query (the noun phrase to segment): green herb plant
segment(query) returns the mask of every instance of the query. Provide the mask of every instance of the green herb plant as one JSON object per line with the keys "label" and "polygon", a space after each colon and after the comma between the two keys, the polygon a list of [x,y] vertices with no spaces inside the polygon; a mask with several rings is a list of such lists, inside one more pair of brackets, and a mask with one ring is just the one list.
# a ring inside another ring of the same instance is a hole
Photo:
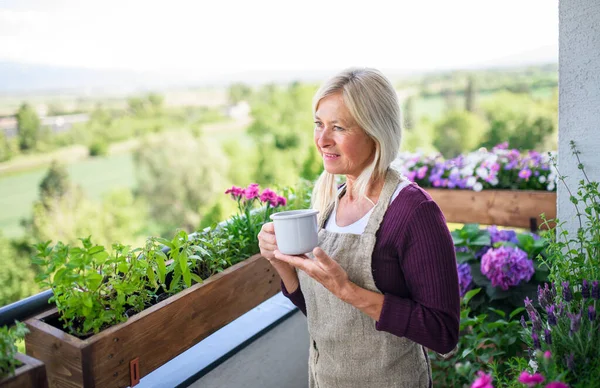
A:
{"label": "green herb plant", "polygon": [[18,352],[16,344],[17,341],[22,341],[27,333],[29,332],[24,323],[19,322],[15,322],[15,326],[10,328],[6,326],[0,328],[0,379],[13,375],[15,372],[16,368],[20,366],[21,362],[14,357]]}

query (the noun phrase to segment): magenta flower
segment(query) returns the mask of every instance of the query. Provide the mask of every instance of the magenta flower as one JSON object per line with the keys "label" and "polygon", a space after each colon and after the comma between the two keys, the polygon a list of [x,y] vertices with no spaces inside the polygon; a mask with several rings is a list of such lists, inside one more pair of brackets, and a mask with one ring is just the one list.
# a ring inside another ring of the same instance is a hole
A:
{"label": "magenta flower", "polygon": [[494,388],[492,384],[493,379],[491,375],[492,374],[486,374],[482,371],[477,371],[478,378],[472,383],[471,388]]}
{"label": "magenta flower", "polygon": [[551,382],[544,387],[547,388],[568,388],[570,387],[566,384],[561,382]]}
{"label": "magenta flower", "polygon": [[255,183],[251,183],[245,190],[244,188],[244,195],[247,200],[251,200],[259,197],[259,185]]}
{"label": "magenta flower", "polygon": [[286,206],[287,202],[286,198],[282,196],[278,196],[277,199],[277,205],[274,206]]}
{"label": "magenta flower", "polygon": [[546,350],[543,355],[544,358],[548,360],[552,357],[552,355],[550,351],[548,350]]}
{"label": "magenta flower", "polygon": [[498,248],[491,248],[483,255],[481,263],[481,271],[492,283],[493,287],[499,287],[506,291],[509,287],[518,285],[523,280],[528,282],[535,272],[532,260],[528,259],[526,252],[516,247],[502,246]]}
{"label": "magenta flower", "polygon": [[540,373],[531,374],[526,371],[523,371],[520,375],[518,380],[519,382],[527,385],[530,387],[532,387],[543,382],[545,379]]}
{"label": "magenta flower", "polygon": [[231,188],[225,191],[225,194],[231,194],[231,195],[234,200],[238,200],[240,198],[244,195],[244,189],[236,186],[232,186]]}
{"label": "magenta flower", "polygon": [[272,204],[273,204],[273,202],[277,203],[277,194],[273,191],[267,188],[260,195],[260,201],[264,203],[268,202]]}

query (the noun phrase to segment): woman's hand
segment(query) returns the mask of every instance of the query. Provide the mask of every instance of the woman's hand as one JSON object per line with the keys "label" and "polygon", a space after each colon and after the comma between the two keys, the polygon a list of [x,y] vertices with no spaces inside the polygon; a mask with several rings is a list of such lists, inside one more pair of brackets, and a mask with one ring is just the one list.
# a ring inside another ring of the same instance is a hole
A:
{"label": "woman's hand", "polygon": [[345,270],[334,260],[327,255],[322,249],[317,247],[313,250],[313,254],[316,260],[310,260],[306,255],[298,256],[292,256],[283,254],[277,250],[273,251],[275,259],[293,266],[303,271],[312,278],[320,283],[331,292],[342,300],[346,301],[352,285]]}
{"label": "woman's hand", "polygon": [[274,252],[278,250],[273,222],[270,222],[263,225],[257,237],[258,237],[260,250],[261,255],[266,258],[275,269],[284,283],[285,287],[289,293],[294,292],[299,286],[299,281],[294,267],[285,262],[276,259]]}

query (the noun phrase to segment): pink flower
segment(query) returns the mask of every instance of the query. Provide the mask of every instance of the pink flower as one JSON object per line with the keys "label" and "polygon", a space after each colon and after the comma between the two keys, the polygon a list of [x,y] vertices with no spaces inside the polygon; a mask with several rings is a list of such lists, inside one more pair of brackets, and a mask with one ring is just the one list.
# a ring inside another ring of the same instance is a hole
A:
{"label": "pink flower", "polygon": [[232,186],[231,188],[225,191],[225,194],[231,194],[232,198],[236,200],[244,195],[244,189],[241,188],[236,186]]}
{"label": "pink flower", "polygon": [[545,379],[541,374],[537,373],[533,374],[533,375],[528,373],[527,371],[523,371],[520,376],[518,380],[519,382],[527,385],[530,387],[532,387],[543,382]]}
{"label": "pink flower", "polygon": [[566,384],[561,382],[551,382],[544,387],[547,388],[568,388],[570,387]]}
{"label": "pink flower", "polygon": [[244,195],[247,200],[251,200],[256,198],[259,197],[259,191],[258,184],[254,183],[252,183],[245,189],[244,190]]}
{"label": "pink flower", "polygon": [[551,352],[548,350],[544,352],[543,357],[546,359],[550,359],[551,357]]}
{"label": "pink flower", "polygon": [[277,194],[273,191],[269,189],[265,189],[260,196],[260,201],[263,202],[277,203]]}
{"label": "pink flower", "polygon": [[286,198],[282,196],[278,196],[277,199],[277,206],[284,206],[288,203],[287,202]]}
{"label": "pink flower", "polygon": [[486,374],[482,371],[478,371],[477,373],[478,377],[473,383],[470,388],[494,388],[492,384],[493,379],[491,375]]}

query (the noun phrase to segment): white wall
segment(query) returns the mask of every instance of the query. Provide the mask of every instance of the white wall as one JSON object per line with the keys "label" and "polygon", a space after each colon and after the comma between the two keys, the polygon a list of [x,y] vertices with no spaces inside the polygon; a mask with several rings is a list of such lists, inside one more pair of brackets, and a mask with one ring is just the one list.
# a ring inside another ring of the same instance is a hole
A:
{"label": "white wall", "polygon": [[[572,139],[581,153],[581,159],[590,180],[600,181],[600,0],[560,0],[559,5],[559,160],[558,166],[561,174],[568,177],[567,183],[572,190],[576,190],[578,182],[584,177],[577,168],[577,161],[571,152],[569,143]],[[571,232],[576,231],[575,209],[569,200],[569,195],[563,184],[558,184],[558,219],[567,222],[567,229]]]}

